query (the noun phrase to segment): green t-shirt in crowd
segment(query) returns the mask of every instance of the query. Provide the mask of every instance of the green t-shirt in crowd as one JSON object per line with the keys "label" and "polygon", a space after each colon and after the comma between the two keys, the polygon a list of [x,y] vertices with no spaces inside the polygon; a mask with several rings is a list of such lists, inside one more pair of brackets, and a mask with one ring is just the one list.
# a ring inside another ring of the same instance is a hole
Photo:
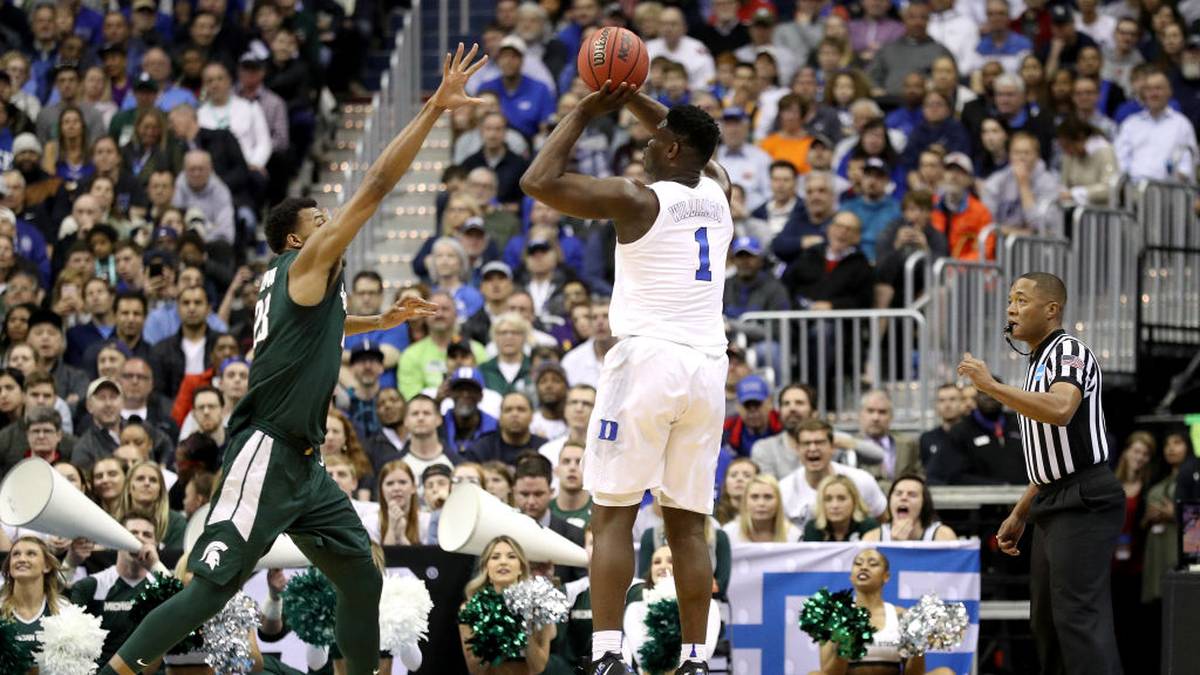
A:
{"label": "green t-shirt in crowd", "polygon": [[149,575],[132,585],[118,574],[116,566],[112,566],[93,575],[77,581],[70,590],[70,598],[71,602],[84,608],[88,613],[102,618],[101,628],[108,631],[104,644],[101,657],[98,663],[105,664],[126,640],[136,627],[129,615],[134,598],[141,587],[150,577]]}
{"label": "green t-shirt in crowd", "polygon": [[582,508],[568,511],[560,508],[557,503],[557,500],[551,500],[549,507],[553,515],[557,516],[565,520],[571,524],[583,530],[590,522],[593,500],[589,497],[588,501]]}

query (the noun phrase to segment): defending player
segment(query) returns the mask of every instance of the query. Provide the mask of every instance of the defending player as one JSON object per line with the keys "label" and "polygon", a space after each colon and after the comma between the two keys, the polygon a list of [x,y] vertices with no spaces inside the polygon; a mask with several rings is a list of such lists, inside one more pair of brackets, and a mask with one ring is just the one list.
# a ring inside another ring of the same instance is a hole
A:
{"label": "defending player", "polygon": [[[632,527],[645,490],[654,490],[662,505],[668,540],[673,555],[683,641],[679,673],[708,673],[704,646],[713,575],[704,530],[712,500],[725,404],[724,389],[727,367],[722,301],[726,257],[734,231],[729,208],[729,180],[724,170],[711,159],[721,137],[715,120],[691,104],[668,109],[624,83],[610,92],[611,82],[584,99],[559,123],[520,182],[524,192],[562,212],[585,219],[611,219],[616,230],[615,283],[610,313],[613,335],[621,339],[605,358],[584,457],[585,486],[596,499],[591,526],[596,540],[591,566],[593,606],[593,662],[589,672],[606,675],[632,672],[621,660],[621,627],[625,593],[634,572]],[[565,172],[573,146],[591,119],[627,105],[653,134],[644,153],[649,186],[622,178],[601,179]]]}
{"label": "defending player", "polygon": [[290,198],[273,208],[265,227],[269,246],[278,254],[261,282],[253,329],[255,354],[248,393],[235,410],[229,424],[230,444],[224,458],[223,475],[203,533],[193,548],[188,564],[195,578],[187,588],[151,613],[101,672],[130,674],[150,664],[189,632],[220,610],[251,574],[256,562],[280,533],[289,532],[305,555],[330,578],[338,592],[336,640],[345,657],[348,674],[369,675],[379,666],[378,604],[382,580],[371,559],[368,537],[347,497],[325,473],[318,449],[323,442],[327,409],[338,375],[344,335],[393,327],[412,317],[433,315],[437,307],[415,298],[399,301],[380,316],[346,316],[342,256],[354,237],[406,171],[442,112],[479,101],[463,91],[468,78],[486,62],[486,57],[472,64],[478,46],[465,53],[461,43],[455,55],[446,55],[441,86],[370,168],[359,190],[330,223],[313,200]]}

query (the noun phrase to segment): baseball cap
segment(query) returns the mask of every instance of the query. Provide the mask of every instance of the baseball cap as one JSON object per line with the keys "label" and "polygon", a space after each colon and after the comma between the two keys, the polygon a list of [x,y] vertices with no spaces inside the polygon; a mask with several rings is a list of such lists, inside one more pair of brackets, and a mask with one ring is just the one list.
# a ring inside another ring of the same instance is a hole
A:
{"label": "baseball cap", "polygon": [[443,476],[447,478],[452,478],[453,474],[450,468],[446,464],[438,463],[429,466],[421,473],[421,481],[423,485],[429,478],[437,476]]}
{"label": "baseball cap", "polygon": [[163,238],[167,238],[173,240],[173,241],[178,239],[179,233],[174,228],[163,226],[155,229],[153,233],[152,240],[155,240]]}
{"label": "baseball cap", "polygon": [[947,154],[943,161],[943,167],[948,168],[955,167],[960,169],[970,175],[974,175],[973,164],[972,160],[965,154],[960,152],[955,152]]}
{"label": "baseball cap", "polygon": [[25,132],[20,134],[13,140],[12,151],[14,157],[24,152],[30,151],[35,153],[40,156],[43,154],[43,147],[37,136],[30,132]]}
{"label": "baseball cap", "polygon": [[549,250],[551,247],[550,242],[544,239],[530,239],[526,245],[526,250],[531,253],[540,250]]}
{"label": "baseball cap", "polygon": [[472,230],[477,230],[486,231],[485,225],[483,219],[477,216],[471,216],[465,220],[461,227],[461,231]]}
{"label": "baseball cap", "polygon": [[158,249],[152,249],[145,252],[143,256],[143,262],[148,265],[157,260],[165,267],[175,267],[177,262],[175,255],[169,251]]}
{"label": "baseball cap", "polygon": [[507,48],[515,51],[522,55],[526,54],[527,48],[526,42],[518,36],[514,35],[509,35],[501,40],[498,51],[500,51]]}
{"label": "baseball cap", "polygon": [[270,58],[270,54],[266,47],[260,42],[253,42],[250,46],[239,58],[239,64],[246,66],[262,66]]}
{"label": "baseball cap", "polygon": [[118,395],[122,395],[123,393],[119,384],[115,381],[106,377],[101,377],[92,381],[87,388],[87,398],[91,398],[93,396],[103,387],[108,386],[114,389]]}
{"label": "baseball cap", "polygon": [[864,171],[875,170],[887,174],[891,171],[887,163],[878,157],[870,157],[866,159],[864,166]]}
{"label": "baseball cap", "polygon": [[749,402],[761,402],[770,399],[770,391],[769,387],[764,379],[756,375],[749,375],[741,379],[736,388],[737,399],[740,404],[745,404]]}
{"label": "baseball cap", "polygon": [[776,19],[774,11],[766,7],[761,7],[753,12],[749,23],[752,25],[774,25]]}
{"label": "baseball cap", "polygon": [[384,359],[384,355],[377,342],[369,340],[364,340],[354,346],[350,354],[349,362],[351,365],[361,360],[368,358],[373,358],[382,362]]}
{"label": "baseball cap", "polygon": [[484,388],[484,379],[479,369],[468,366],[463,366],[452,372],[450,376],[450,387],[452,388],[460,384],[472,384],[476,386],[481,390]]}
{"label": "baseball cap", "polygon": [[53,66],[52,79],[57,77],[62,72],[69,70],[74,72],[78,75],[81,75],[80,65],[74,61],[60,61]]}
{"label": "baseball cap", "polygon": [[1074,19],[1071,11],[1067,6],[1061,5],[1055,5],[1051,8],[1050,13],[1052,22],[1056,24],[1061,24],[1074,23]]}
{"label": "baseball cap", "polygon": [[810,145],[815,145],[819,143],[828,149],[834,149],[835,145],[828,135],[821,133],[816,133],[812,135],[812,139]]}
{"label": "baseball cap", "polygon": [[133,83],[133,88],[135,91],[140,90],[157,92],[159,89],[159,84],[148,72],[141,72]]}
{"label": "baseball cap", "polygon": [[63,320],[61,316],[52,311],[44,309],[40,309],[32,313],[28,321],[28,328],[31,330],[36,326],[43,324],[49,324],[55,326],[61,333],[63,330]]}
{"label": "baseball cap", "polygon": [[157,12],[157,3],[153,0],[133,0],[132,5],[132,9],[135,11],[146,9]]}
{"label": "baseball cap", "polygon": [[722,119],[733,120],[744,120],[748,118],[746,111],[742,108],[737,106],[731,106],[724,109],[722,115]]}
{"label": "baseball cap", "polygon": [[496,273],[502,274],[511,279],[513,278],[513,272],[510,266],[504,262],[499,260],[494,260],[483,265],[480,271],[481,278],[486,278],[489,274]]}
{"label": "baseball cap", "polygon": [[742,253],[749,253],[756,256],[761,255],[763,251],[761,243],[756,237],[750,236],[740,236],[733,243],[732,250],[735,255]]}

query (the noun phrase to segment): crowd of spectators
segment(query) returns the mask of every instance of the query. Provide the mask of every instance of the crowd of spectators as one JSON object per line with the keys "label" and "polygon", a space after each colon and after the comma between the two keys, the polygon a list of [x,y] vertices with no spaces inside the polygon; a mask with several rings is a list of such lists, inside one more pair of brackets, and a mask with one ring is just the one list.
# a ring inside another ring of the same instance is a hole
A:
{"label": "crowd of spectators", "polygon": [[[491,59],[469,86],[485,103],[452,114],[452,159],[437,197],[435,232],[413,260],[414,283],[398,284],[366,269],[346,280],[350,313],[374,314],[396,298],[416,294],[438,305],[436,317],[348,338],[321,455],[379,545],[436,544],[441,507],[454,487],[467,481],[583,546],[592,502],[582,485],[580,464],[601,364],[615,342],[607,320],[616,235],[604,223],[577,221],[523,195],[518,180],[561,116],[589,92],[575,72],[575,52],[601,26],[627,26],[643,36],[652,62],[644,90],[667,105],[693,103],[719,119],[724,139],[716,155],[733,180],[732,212],[737,230],[724,297],[728,320],[756,310],[884,308],[903,304],[904,259],[915,250],[969,261],[994,257],[994,243],[979,238],[989,224],[1006,233],[1054,234],[1063,206],[1105,203],[1114,176],[1193,180],[1200,99],[1200,3],[1078,1],[1078,5],[996,0],[836,3],[718,0],[678,3],[498,2],[480,40]],[[248,389],[262,209],[283,194],[313,142],[318,91],[356,82],[370,5],[261,0],[250,9],[220,0],[176,3],[168,14],[148,0],[110,11],[71,0],[0,9],[0,273],[4,319],[0,340],[0,477],[25,456],[43,457],[107,512],[165,550],[180,552],[185,519],[207,502],[226,440],[224,423]],[[835,429],[818,416],[815,390],[783,373],[761,378],[743,347],[729,348],[728,414],[709,536],[716,598],[724,600],[731,572],[730,546],[756,542],[953,539],[959,535],[938,520],[928,485],[1026,483],[1014,414],[986,396],[950,383],[937,390],[937,426],[919,435],[893,430],[890,395],[874,389],[854,403],[855,429]],[[1174,564],[1173,499],[1200,483],[1188,438],[1133,435],[1115,468],[1130,500],[1113,586],[1133,617],[1160,597],[1162,571]],[[574,172],[645,180],[643,149],[650,133],[625,112],[590,124],[570,158]],[[669,563],[659,506],[648,502],[638,519],[639,573],[650,587]],[[48,539],[68,581],[102,572],[92,542]],[[589,653],[560,632],[539,636],[539,657],[571,667]],[[531,568],[522,558],[520,572],[553,574],[580,594],[583,570]],[[27,533],[5,527],[0,550]]]}

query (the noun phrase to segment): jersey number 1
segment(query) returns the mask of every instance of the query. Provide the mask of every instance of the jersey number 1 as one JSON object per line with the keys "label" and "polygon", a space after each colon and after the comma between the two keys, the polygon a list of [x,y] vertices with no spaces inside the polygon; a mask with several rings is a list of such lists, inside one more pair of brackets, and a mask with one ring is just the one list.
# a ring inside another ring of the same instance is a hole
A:
{"label": "jersey number 1", "polygon": [[699,227],[694,234],[694,238],[699,246],[699,266],[695,274],[695,279],[701,281],[712,282],[712,275],[710,267],[710,248],[708,240],[707,227]]}

